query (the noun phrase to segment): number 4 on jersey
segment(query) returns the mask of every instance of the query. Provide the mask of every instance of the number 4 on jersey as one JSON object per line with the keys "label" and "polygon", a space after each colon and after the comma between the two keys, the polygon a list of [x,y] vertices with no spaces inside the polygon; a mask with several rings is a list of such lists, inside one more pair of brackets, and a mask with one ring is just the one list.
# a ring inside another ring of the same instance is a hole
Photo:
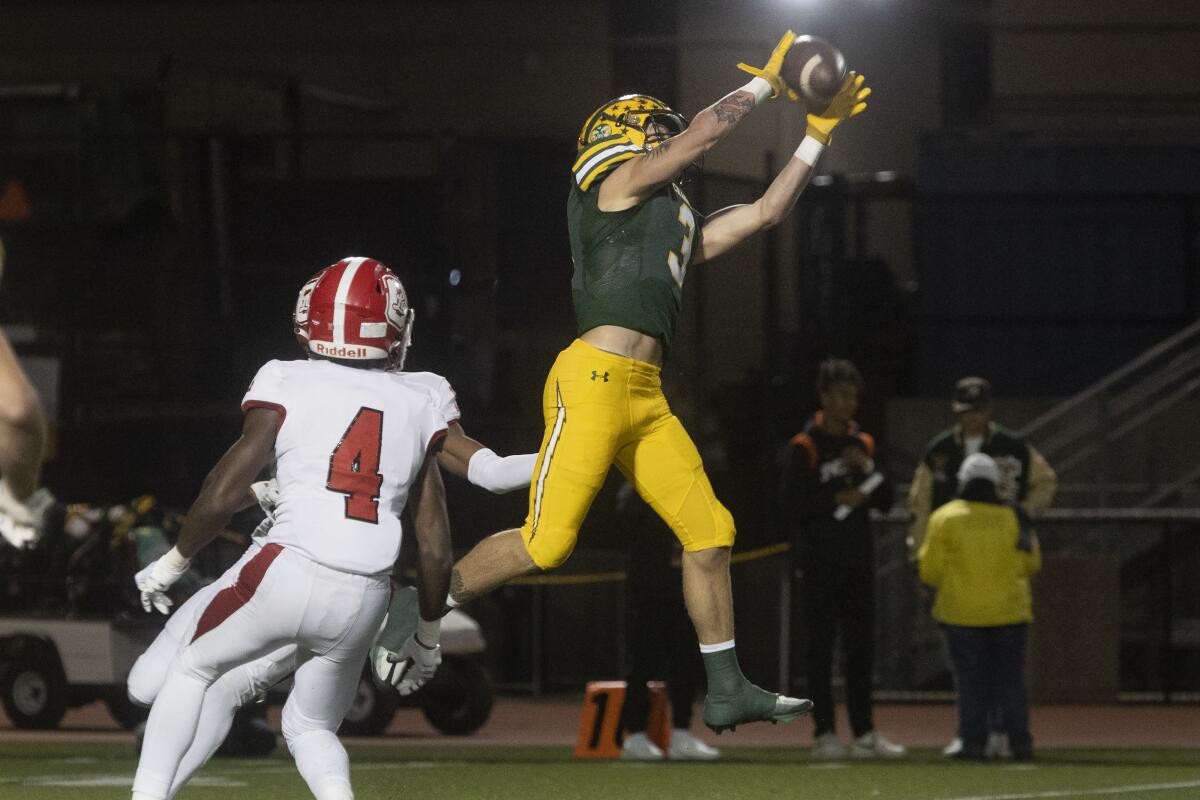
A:
{"label": "number 4 on jersey", "polygon": [[383,477],[378,471],[381,453],[383,411],[362,406],[346,430],[336,448],[332,451],[326,489],[345,495],[345,517],[374,524],[378,524],[378,500]]}

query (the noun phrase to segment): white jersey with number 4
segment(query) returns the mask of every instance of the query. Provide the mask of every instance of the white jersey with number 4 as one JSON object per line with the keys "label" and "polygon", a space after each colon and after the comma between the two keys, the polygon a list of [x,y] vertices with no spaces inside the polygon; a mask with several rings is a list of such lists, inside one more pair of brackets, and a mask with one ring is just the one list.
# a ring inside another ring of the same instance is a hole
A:
{"label": "white jersey with number 4", "polygon": [[[445,436],[448,423],[446,398],[434,378],[450,389],[444,380],[427,373],[408,373],[356,368],[321,360],[270,361],[260,369],[243,400],[241,409],[268,408],[279,412],[275,452],[279,499],[267,540],[295,550],[321,564],[337,570],[368,575],[390,571],[398,555],[402,533],[400,519],[410,488],[432,446]],[[450,404],[457,413],[450,390]]]}

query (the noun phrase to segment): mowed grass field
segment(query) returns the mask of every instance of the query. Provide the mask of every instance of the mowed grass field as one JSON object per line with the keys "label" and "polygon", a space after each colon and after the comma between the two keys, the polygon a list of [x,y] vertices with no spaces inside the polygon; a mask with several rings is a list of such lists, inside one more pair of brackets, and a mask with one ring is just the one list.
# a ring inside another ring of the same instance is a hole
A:
{"label": "mowed grass field", "polygon": [[[983,765],[946,762],[934,751],[918,751],[898,762],[813,763],[797,749],[727,748],[722,761],[708,764],[645,764],[575,761],[567,748],[442,747],[351,747],[352,769],[357,798],[530,800],[534,798],[646,798],[656,800],[715,798],[782,798],[912,800],[1033,800],[1037,798],[1085,798],[1122,797],[1152,800],[1200,799],[1200,750],[1045,750],[1036,763]],[[7,800],[90,800],[127,799],[135,764],[131,745],[120,743],[0,743],[0,798]],[[178,796],[184,800],[294,800],[311,797],[282,747],[273,758],[251,760],[216,759]]]}

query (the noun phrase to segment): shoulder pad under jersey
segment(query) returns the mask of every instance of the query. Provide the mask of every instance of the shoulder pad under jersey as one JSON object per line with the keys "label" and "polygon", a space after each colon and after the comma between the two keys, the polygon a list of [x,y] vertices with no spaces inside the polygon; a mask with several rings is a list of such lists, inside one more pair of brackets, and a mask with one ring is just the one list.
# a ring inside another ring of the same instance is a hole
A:
{"label": "shoulder pad under jersey", "polygon": [[400,375],[407,384],[419,387],[430,394],[436,407],[445,419],[447,425],[458,421],[461,417],[461,413],[457,403],[456,393],[447,379],[435,373],[429,372],[403,372],[395,374]]}

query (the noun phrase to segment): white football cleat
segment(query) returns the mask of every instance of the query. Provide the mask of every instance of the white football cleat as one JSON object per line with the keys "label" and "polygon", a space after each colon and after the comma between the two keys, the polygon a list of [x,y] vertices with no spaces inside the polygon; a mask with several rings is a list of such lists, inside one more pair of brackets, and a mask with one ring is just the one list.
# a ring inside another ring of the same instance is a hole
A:
{"label": "white football cleat", "polygon": [[659,747],[649,740],[644,731],[627,735],[623,741],[621,759],[626,760],[659,761],[664,759],[664,753]]}
{"label": "white football cleat", "polygon": [[688,730],[676,728],[672,730],[670,741],[667,753],[668,758],[674,760],[714,760],[720,757],[720,750],[705,743],[694,736]]}
{"label": "white football cleat", "polygon": [[851,755],[856,758],[873,758],[877,757],[890,758],[896,758],[903,757],[907,751],[905,747],[889,740],[875,731],[871,731],[853,740],[850,749]]}
{"label": "white football cleat", "polygon": [[846,758],[848,750],[834,732],[827,732],[816,737],[811,752],[812,758],[819,760],[838,760]]}
{"label": "white football cleat", "polygon": [[942,754],[946,757],[953,758],[962,752],[963,744],[960,737],[954,737],[942,750]]}
{"label": "white football cleat", "polygon": [[985,746],[985,757],[989,759],[1006,759],[1011,758],[1012,754],[1010,748],[1008,734],[1001,732],[991,732]]}

